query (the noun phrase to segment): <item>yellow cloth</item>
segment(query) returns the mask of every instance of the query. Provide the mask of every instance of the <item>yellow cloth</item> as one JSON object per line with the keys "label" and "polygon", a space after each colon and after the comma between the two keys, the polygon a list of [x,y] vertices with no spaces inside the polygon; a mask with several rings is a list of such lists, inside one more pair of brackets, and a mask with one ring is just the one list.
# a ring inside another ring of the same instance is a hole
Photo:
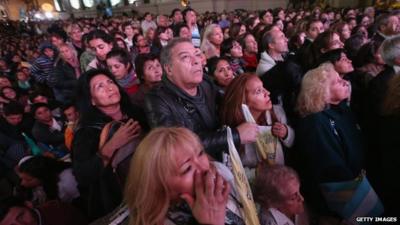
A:
{"label": "yellow cloth", "polygon": [[240,200],[243,206],[242,211],[243,218],[246,225],[261,225],[258,218],[257,211],[253,198],[250,186],[247,178],[241,161],[238,153],[235,147],[232,136],[232,131],[228,126],[227,131],[229,151],[230,158],[232,165],[233,174],[235,178],[236,190]]}

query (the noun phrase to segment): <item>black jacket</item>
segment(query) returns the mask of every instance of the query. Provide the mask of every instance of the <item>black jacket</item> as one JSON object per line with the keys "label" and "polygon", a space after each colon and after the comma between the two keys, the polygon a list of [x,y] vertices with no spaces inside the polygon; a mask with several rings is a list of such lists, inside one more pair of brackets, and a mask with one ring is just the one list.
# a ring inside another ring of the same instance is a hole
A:
{"label": "black jacket", "polygon": [[360,173],[364,165],[364,149],[362,141],[361,133],[351,112],[345,101],[336,106],[333,106],[321,112],[311,114],[299,120],[296,129],[296,153],[298,157],[298,170],[301,177],[305,195],[310,204],[309,206],[323,214],[327,214],[329,211],[326,206],[319,188],[319,184],[327,182],[333,182],[348,181],[357,177]]}
{"label": "black jacket", "polygon": [[[145,109],[148,122],[151,127],[168,126],[180,126],[185,127],[191,130],[199,136],[207,153],[216,159],[221,160],[222,152],[228,150],[227,137],[227,130],[221,126],[218,120],[217,108],[218,90],[211,81],[206,76],[198,87],[198,96],[190,96],[176,86],[167,79],[163,80],[161,84],[146,94],[145,99]],[[240,146],[240,139],[238,131],[232,128],[235,145]]]}
{"label": "black jacket", "polygon": [[56,98],[58,101],[67,102],[73,102],[75,99],[76,90],[75,89],[77,85],[78,81],[74,68],[67,63],[62,60],[58,61],[58,62],[49,79],[49,83],[50,85],[53,89],[55,93]]}
{"label": "black jacket", "polygon": [[[72,162],[74,174],[77,180],[80,193],[85,203],[87,204],[88,216],[90,220],[96,219],[109,213],[121,203],[122,197],[123,186],[118,178],[117,174],[115,174],[110,164],[105,168],[103,162],[98,153],[99,149],[100,134],[103,128],[107,123],[112,121],[112,119],[96,109],[84,115],[87,115],[81,118],[74,135],[72,150]],[[147,126],[144,122],[142,112],[133,106],[130,106],[127,112],[125,112],[128,117],[138,121],[142,127],[142,131],[146,132],[148,130]]]}

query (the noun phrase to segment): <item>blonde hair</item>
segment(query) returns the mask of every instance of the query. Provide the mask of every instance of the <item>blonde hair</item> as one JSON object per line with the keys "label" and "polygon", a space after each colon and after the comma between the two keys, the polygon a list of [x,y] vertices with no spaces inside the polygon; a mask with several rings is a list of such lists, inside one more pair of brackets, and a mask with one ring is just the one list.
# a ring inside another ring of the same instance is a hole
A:
{"label": "blonde hair", "polygon": [[334,70],[334,66],[330,63],[324,63],[318,67],[307,72],[302,80],[300,92],[297,100],[297,104],[296,108],[302,118],[310,114],[319,112],[324,110],[328,104],[328,100],[330,97],[329,87],[329,83],[331,79],[333,73],[338,73]]}
{"label": "blonde hair", "polygon": [[206,27],[204,32],[203,35],[201,44],[200,49],[206,54],[207,58],[209,58],[213,56],[218,56],[217,53],[216,47],[209,41],[209,37],[213,34],[215,28],[221,27],[217,24],[211,24]]}
{"label": "blonde hair", "polygon": [[[62,44],[58,47],[58,48],[61,53],[61,48],[65,47],[68,48],[69,48],[69,49],[72,53],[76,59],[78,59],[79,62],[78,54],[75,48],[74,46],[73,48],[73,45],[69,43],[64,43]],[[64,60],[65,60],[62,54],[60,54],[60,57]]]}
{"label": "blonde hair", "polygon": [[193,132],[185,128],[169,127],[161,127],[153,130],[144,138],[138,147],[131,161],[127,183],[125,189],[125,200],[130,210],[130,225],[150,225],[163,224],[171,201],[171,191],[168,187],[168,178],[177,173],[177,167],[175,159],[177,149],[196,152],[199,149],[203,149],[199,139]]}

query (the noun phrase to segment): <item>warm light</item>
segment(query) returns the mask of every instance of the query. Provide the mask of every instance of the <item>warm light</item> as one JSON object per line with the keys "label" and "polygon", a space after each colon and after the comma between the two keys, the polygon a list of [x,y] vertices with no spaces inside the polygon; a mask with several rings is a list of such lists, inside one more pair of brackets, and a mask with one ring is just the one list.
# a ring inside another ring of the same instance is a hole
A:
{"label": "warm light", "polygon": [[49,19],[53,18],[53,16],[52,12],[45,12],[44,15],[45,13],[45,17],[47,17]]}
{"label": "warm light", "polygon": [[38,19],[42,19],[43,18],[41,13],[38,12],[34,14],[34,17]]}
{"label": "warm light", "polygon": [[52,9],[54,9],[52,5],[48,3],[43,3],[41,7],[44,12],[50,12],[54,10]]}

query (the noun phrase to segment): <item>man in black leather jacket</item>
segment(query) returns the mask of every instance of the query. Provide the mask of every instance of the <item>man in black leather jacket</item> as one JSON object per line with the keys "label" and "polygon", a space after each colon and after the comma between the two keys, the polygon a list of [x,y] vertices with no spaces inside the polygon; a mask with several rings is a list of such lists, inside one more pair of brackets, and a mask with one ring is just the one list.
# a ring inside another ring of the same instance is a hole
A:
{"label": "man in black leather jacket", "polygon": [[[145,109],[148,122],[151,127],[166,126],[180,126],[185,127],[195,132],[200,138],[207,153],[217,160],[222,160],[222,152],[228,149],[227,140],[227,131],[218,121],[217,105],[218,93],[217,89],[209,79],[203,76],[203,70],[201,62],[201,52],[187,39],[178,38],[173,40],[161,51],[161,61],[166,77],[159,86],[150,91],[145,97]],[[233,139],[236,146],[254,141],[256,140],[258,129],[256,124],[245,123],[232,130],[233,132]]]}

